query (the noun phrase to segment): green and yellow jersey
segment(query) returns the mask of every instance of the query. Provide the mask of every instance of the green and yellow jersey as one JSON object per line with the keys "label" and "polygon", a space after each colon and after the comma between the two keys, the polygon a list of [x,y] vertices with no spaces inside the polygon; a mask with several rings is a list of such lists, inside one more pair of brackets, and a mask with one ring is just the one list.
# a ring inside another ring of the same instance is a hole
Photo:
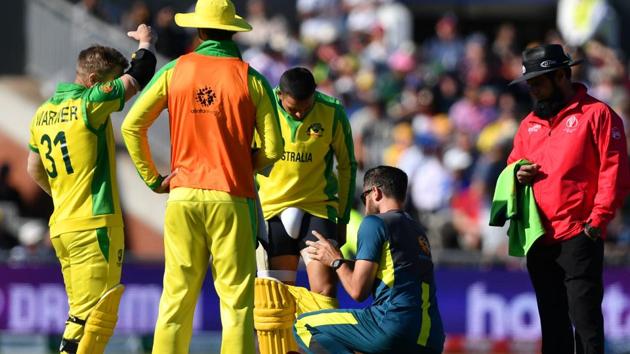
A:
{"label": "green and yellow jersey", "polygon": [[116,181],[114,141],[112,126],[109,116],[111,112],[120,111],[124,105],[124,87],[120,78],[109,82],[97,84],[90,88],[75,83],[65,83],[59,84],[53,96],[38,108],[31,122],[29,148],[40,155],[44,167],[47,173],[55,209],[49,221],[51,237],[64,233],[104,227],[122,227],[122,221]]}
{"label": "green and yellow jersey", "polygon": [[[297,207],[315,216],[344,224],[348,223],[354,190],[357,164],[355,158],[350,125],[344,109],[337,99],[316,91],[314,106],[303,120],[296,120],[285,111],[276,95],[281,130],[284,142],[284,152],[281,160],[276,162],[268,177],[260,175],[256,178],[259,184],[259,194],[265,219],[270,219],[289,207]],[[337,162],[337,174],[334,173],[334,162],[335,158]]]}

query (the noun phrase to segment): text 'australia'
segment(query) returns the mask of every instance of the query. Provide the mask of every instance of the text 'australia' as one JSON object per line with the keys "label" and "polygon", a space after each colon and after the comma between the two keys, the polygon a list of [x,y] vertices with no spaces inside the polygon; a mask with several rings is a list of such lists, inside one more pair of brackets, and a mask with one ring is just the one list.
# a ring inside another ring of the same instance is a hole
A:
{"label": "text 'australia'", "polygon": [[312,153],[306,152],[297,152],[285,151],[283,154],[282,159],[283,161],[296,162],[312,162]]}

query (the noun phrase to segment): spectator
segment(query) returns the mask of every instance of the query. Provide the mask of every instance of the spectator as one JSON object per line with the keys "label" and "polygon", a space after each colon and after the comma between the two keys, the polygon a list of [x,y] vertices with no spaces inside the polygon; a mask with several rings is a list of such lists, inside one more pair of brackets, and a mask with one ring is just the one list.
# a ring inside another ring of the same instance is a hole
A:
{"label": "spectator", "polygon": [[249,0],[247,3],[247,13],[246,20],[251,24],[254,29],[250,32],[239,33],[234,37],[237,41],[249,47],[262,48],[270,44],[274,37],[284,37],[288,36],[287,22],[285,18],[281,16],[277,16],[269,17],[266,11],[265,1],[261,0]]}
{"label": "spectator", "polygon": [[134,1],[130,10],[123,14],[121,21],[121,26],[124,31],[131,31],[137,28],[141,24],[151,24],[151,15],[150,10],[147,4],[142,0]]}
{"label": "spectator", "polygon": [[21,214],[24,210],[24,203],[22,198],[20,194],[16,188],[12,184],[10,180],[11,171],[11,167],[8,162],[4,162],[0,167],[0,202],[9,202],[14,204],[18,209]]}
{"label": "spectator", "polygon": [[379,25],[383,28],[386,47],[387,47],[389,52],[393,52],[412,40],[413,22],[413,18],[411,12],[408,7],[395,0],[376,0],[379,5],[376,13]]}
{"label": "spectator", "polygon": [[156,44],[156,51],[170,59],[177,57],[185,53],[187,44],[187,35],[183,30],[175,25],[174,18],[174,11],[172,7],[167,6],[160,9],[155,16],[155,22],[154,29],[158,37]]}
{"label": "spectator", "polygon": [[423,44],[425,59],[434,72],[440,73],[446,71],[451,71],[455,70],[464,54],[464,43],[459,36],[457,28],[457,18],[451,14],[447,14],[438,20],[435,27],[435,37],[428,40]]}
{"label": "spectator", "polygon": [[[111,18],[102,7],[99,0],[81,0],[78,4],[78,9],[82,10],[85,13],[95,17],[102,21],[109,22],[111,21]],[[135,28],[131,29],[135,31]]]}
{"label": "spectator", "polygon": [[469,134],[478,135],[485,126],[496,119],[497,113],[495,106],[496,101],[496,97],[491,88],[487,87],[481,89],[469,86],[464,89],[464,96],[459,100],[453,104],[449,111],[449,117],[456,129]]}
{"label": "spectator", "polygon": [[6,161],[0,167],[0,250],[8,250],[20,244],[17,239],[17,229],[15,221],[19,216],[22,209],[23,211],[23,201],[18,191],[11,183],[10,179],[11,167]]}
{"label": "spectator", "polygon": [[355,147],[355,156],[359,165],[360,169],[365,169],[382,164],[383,158],[383,152],[391,143],[391,133],[393,125],[384,110],[384,103],[378,95],[374,94],[367,99],[366,106],[353,114],[350,119]]}
{"label": "spectator", "polygon": [[423,158],[411,175],[409,188],[412,203],[418,214],[418,218],[422,224],[428,228],[428,235],[430,242],[435,248],[443,248],[443,243],[440,230],[445,222],[444,212],[448,206],[453,190],[453,181],[450,174],[443,164],[439,156],[439,142],[433,135],[424,135],[417,138],[416,143],[420,146]]}

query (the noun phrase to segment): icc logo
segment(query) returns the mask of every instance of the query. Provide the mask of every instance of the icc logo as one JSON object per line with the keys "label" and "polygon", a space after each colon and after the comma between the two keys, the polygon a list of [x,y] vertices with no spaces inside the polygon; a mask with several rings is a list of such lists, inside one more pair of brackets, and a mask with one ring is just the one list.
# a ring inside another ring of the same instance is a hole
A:
{"label": "icc logo", "polygon": [[570,116],[566,122],[566,127],[569,128],[575,128],[578,124],[578,120],[575,116]]}

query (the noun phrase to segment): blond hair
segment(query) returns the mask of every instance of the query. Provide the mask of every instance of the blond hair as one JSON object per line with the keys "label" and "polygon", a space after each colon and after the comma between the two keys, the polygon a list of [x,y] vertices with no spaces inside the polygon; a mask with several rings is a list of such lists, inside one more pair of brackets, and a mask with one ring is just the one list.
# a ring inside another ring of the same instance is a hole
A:
{"label": "blond hair", "polygon": [[77,64],[77,71],[79,75],[85,75],[96,74],[99,81],[101,80],[118,68],[124,70],[128,65],[128,61],[120,52],[113,48],[99,45],[94,45],[81,51],[78,57]]}

